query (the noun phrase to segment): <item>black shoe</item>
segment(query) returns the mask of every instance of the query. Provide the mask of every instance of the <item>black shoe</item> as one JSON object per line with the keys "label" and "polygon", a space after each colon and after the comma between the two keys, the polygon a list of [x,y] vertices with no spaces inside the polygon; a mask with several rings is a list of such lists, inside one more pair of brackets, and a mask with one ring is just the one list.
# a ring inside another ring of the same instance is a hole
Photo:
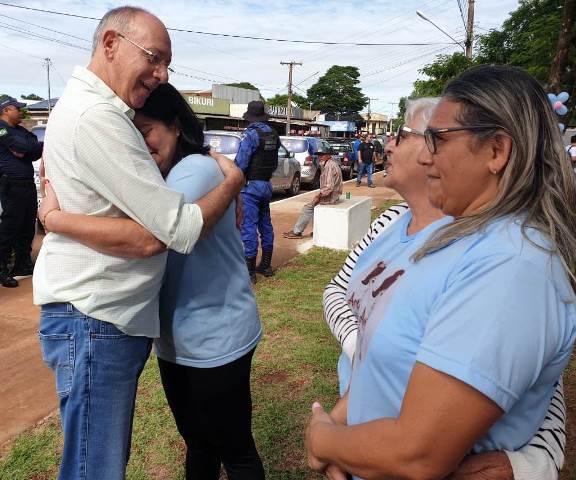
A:
{"label": "black shoe", "polygon": [[2,270],[4,271],[0,271],[0,285],[7,288],[14,288],[19,286],[19,285],[18,281],[11,276],[6,270]]}
{"label": "black shoe", "polygon": [[250,279],[252,284],[254,284],[257,282],[256,271],[256,257],[245,257],[245,259]]}
{"label": "black shoe", "polygon": [[267,251],[262,253],[261,261],[258,267],[256,267],[256,272],[261,274],[266,277],[273,277],[274,273],[271,267],[272,251]]}

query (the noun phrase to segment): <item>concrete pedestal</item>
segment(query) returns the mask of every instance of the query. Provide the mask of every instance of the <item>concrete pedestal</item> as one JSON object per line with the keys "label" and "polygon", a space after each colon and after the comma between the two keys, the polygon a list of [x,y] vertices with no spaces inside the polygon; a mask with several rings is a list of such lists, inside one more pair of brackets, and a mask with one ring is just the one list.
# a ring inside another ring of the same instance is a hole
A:
{"label": "concrete pedestal", "polygon": [[334,205],[317,205],[314,210],[314,220],[313,239],[314,245],[339,250],[350,250],[363,236],[367,231],[370,225],[371,216],[372,198],[359,196],[348,199],[342,198],[340,202]]}

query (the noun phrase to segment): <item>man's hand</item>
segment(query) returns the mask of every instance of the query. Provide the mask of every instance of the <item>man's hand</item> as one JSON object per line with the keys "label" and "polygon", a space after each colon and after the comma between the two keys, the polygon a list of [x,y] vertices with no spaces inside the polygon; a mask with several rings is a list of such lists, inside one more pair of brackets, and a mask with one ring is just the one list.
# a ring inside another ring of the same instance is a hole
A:
{"label": "man's hand", "polygon": [[20,158],[24,158],[25,154],[23,153],[21,153],[11,148],[9,148],[10,151],[15,157]]}
{"label": "man's hand", "polygon": [[241,195],[236,196],[236,207],[235,211],[236,217],[236,227],[239,231],[240,230],[242,225],[243,219],[243,204]]}
{"label": "man's hand", "polygon": [[460,464],[457,470],[448,477],[447,480],[514,480],[514,474],[508,458],[504,452],[496,451],[467,456]]}
{"label": "man's hand", "polygon": [[321,197],[322,197],[320,193],[319,193],[315,195],[311,202],[314,205],[318,205],[320,203]]}
{"label": "man's hand", "polygon": [[215,159],[227,181],[231,183],[237,191],[234,196],[238,195],[245,184],[245,178],[243,173],[235,164],[235,163],[222,154],[218,153],[212,149],[210,151],[210,156]]}

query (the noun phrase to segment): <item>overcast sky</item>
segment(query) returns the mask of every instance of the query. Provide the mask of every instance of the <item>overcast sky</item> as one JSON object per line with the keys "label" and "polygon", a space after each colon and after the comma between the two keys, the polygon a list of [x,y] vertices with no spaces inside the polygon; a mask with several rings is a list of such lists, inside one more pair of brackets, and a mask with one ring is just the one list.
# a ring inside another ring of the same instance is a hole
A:
{"label": "overcast sky", "polygon": [[[210,36],[191,33],[171,32],[173,55],[171,82],[179,89],[209,89],[212,83],[247,81],[257,86],[266,98],[287,91],[288,69],[279,62],[293,60],[304,64],[294,68],[294,92],[302,94],[333,64],[359,66],[363,93],[371,98],[372,112],[396,113],[398,98],[411,92],[413,80],[424,77],[417,71],[439,54],[462,50],[458,45],[446,45],[452,40],[415,14],[418,9],[458,40],[464,41],[464,27],[457,0],[375,0],[371,2],[323,0],[304,1],[206,0],[166,0],[162,2],[143,0],[131,3],[147,9],[158,16],[168,27],[207,32],[296,40],[374,43],[431,43],[417,46],[333,46],[252,40]],[[47,98],[46,70],[41,59],[48,57],[52,60],[51,79],[51,97],[60,96],[74,65],[87,65],[89,58],[90,39],[97,21],[38,12],[0,5],[0,39],[2,66],[0,76],[0,92],[17,96],[34,93]],[[99,18],[109,9],[123,3],[91,0],[13,1],[16,5]],[[475,5],[475,25],[480,33],[499,26],[518,5],[518,0],[476,0]],[[34,34],[49,38],[33,38]]]}

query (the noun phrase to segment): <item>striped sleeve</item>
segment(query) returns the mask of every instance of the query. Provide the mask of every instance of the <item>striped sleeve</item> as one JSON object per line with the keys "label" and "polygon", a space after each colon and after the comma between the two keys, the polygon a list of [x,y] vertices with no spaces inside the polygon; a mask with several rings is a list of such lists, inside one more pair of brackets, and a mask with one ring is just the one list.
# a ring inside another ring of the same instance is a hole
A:
{"label": "striped sleeve", "polygon": [[325,288],[323,296],[324,317],[332,333],[342,346],[344,353],[352,360],[356,343],[357,327],[357,320],[346,301],[346,295],[349,279],[359,257],[366,248],[387,228],[408,211],[407,203],[401,203],[388,209],[373,221],[369,230],[348,255],[343,265],[338,273]]}
{"label": "striped sleeve", "polygon": [[526,445],[519,450],[514,452],[506,451],[512,467],[515,480],[557,480],[561,469],[564,463],[564,452],[566,441],[566,433],[565,429],[566,415],[565,402],[563,392],[562,377],[559,381],[544,421],[535,435]]}

